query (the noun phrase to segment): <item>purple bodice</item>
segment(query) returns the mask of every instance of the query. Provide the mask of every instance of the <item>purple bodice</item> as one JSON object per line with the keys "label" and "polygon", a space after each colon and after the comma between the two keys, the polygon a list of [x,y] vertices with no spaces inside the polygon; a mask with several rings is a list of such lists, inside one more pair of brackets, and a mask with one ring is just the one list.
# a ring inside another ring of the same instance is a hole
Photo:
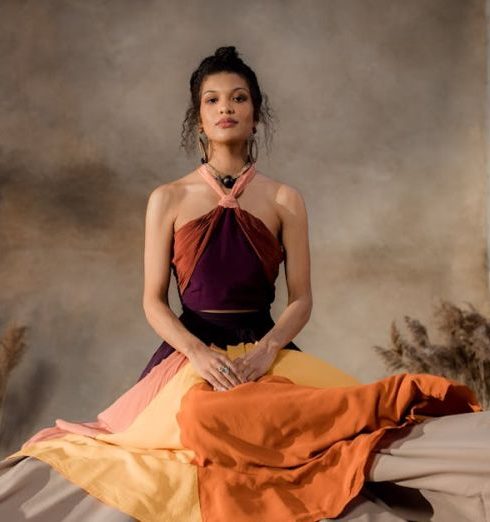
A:
{"label": "purple bodice", "polygon": [[265,274],[263,264],[257,255],[238,222],[233,208],[225,208],[219,219],[203,252],[196,263],[189,282],[180,298],[182,303],[192,310],[221,309],[258,309],[269,308],[275,297],[275,286],[271,285]]}

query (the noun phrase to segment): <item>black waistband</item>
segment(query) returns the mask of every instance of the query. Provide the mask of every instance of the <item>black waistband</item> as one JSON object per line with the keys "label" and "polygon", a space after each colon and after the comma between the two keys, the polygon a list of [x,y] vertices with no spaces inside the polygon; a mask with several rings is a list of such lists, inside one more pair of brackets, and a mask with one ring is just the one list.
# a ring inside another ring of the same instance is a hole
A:
{"label": "black waistband", "polygon": [[[255,311],[241,312],[208,312],[191,309],[182,304],[183,311],[179,318],[186,328],[208,345],[212,343],[221,348],[225,349],[227,344],[237,344],[241,342],[254,342],[260,340],[275,324],[271,315],[271,311],[270,307]],[[285,348],[301,351],[292,341],[285,346]]]}
{"label": "black waistband", "polygon": [[254,311],[232,312],[211,312],[191,309],[182,303],[182,311],[181,318],[202,323],[210,324],[218,326],[234,328],[247,325],[252,325],[258,322],[268,322],[273,321],[271,314],[270,307]]}

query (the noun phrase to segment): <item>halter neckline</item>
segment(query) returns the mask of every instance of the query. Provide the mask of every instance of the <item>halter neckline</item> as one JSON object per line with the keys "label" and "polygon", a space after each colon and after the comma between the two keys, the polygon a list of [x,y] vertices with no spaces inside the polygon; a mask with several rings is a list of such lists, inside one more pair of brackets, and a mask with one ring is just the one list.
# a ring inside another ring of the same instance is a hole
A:
{"label": "halter neckline", "polygon": [[198,169],[198,171],[209,185],[222,197],[217,204],[226,207],[239,207],[237,198],[254,177],[256,173],[255,163],[252,163],[250,167],[242,174],[239,177],[229,193],[225,193],[221,185],[207,169],[203,163]]}

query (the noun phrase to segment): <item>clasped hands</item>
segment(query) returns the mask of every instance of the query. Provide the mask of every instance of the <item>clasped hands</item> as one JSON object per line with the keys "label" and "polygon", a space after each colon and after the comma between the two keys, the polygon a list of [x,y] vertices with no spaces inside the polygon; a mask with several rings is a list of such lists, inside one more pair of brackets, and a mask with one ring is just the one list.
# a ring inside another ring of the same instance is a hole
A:
{"label": "clasped hands", "polygon": [[268,372],[276,358],[277,354],[277,350],[271,349],[257,341],[254,348],[242,356],[230,361],[234,366],[242,377],[242,382],[247,382],[254,381]]}
{"label": "clasped hands", "polygon": [[[219,350],[198,350],[188,358],[204,379],[208,381],[215,391],[224,391],[229,390],[240,384],[253,381],[264,375],[270,369],[278,354],[278,349],[268,346],[257,341],[254,348],[242,356],[231,360],[223,353],[219,353]],[[220,372],[219,368],[223,366],[229,367],[229,372]]]}
{"label": "clasped hands", "polygon": [[213,386],[216,391],[224,391],[232,389],[239,384],[254,381],[269,371],[277,356],[278,350],[256,341],[254,348],[243,355],[232,360],[225,355],[221,355],[222,360],[224,359],[223,363],[219,363],[218,369],[221,366],[226,366],[230,369],[229,373],[217,372],[221,379],[219,385]]}

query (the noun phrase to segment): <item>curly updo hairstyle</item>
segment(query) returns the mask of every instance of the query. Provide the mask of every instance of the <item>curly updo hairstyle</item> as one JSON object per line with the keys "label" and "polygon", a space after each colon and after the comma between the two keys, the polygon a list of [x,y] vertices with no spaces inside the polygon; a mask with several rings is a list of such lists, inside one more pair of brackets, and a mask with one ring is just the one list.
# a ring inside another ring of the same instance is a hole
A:
{"label": "curly updo hairstyle", "polygon": [[209,75],[221,72],[228,72],[237,73],[245,79],[249,87],[254,110],[254,121],[258,121],[264,124],[265,141],[267,153],[272,139],[273,126],[272,111],[269,105],[267,95],[261,91],[254,71],[242,61],[237,52],[235,46],[227,46],[217,48],[214,54],[203,59],[198,67],[192,74],[190,80],[190,89],[191,97],[189,106],[186,111],[181,134],[181,146],[186,152],[190,156],[197,146],[199,117],[201,98],[200,94],[203,81]]}

